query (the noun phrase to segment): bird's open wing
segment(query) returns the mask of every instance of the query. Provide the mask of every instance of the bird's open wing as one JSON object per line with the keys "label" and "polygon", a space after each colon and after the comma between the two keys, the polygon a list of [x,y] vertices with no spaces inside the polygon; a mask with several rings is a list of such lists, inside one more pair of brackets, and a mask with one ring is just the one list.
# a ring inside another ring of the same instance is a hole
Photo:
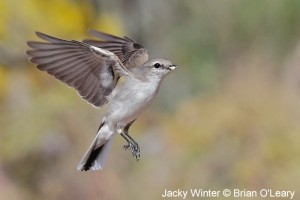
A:
{"label": "bird's open wing", "polygon": [[88,30],[89,34],[102,40],[103,41],[87,39],[82,41],[84,42],[97,47],[105,49],[114,53],[117,55],[123,64],[125,66],[129,68],[132,67],[140,66],[145,63],[148,59],[148,52],[142,45],[138,44],[131,39],[127,37],[122,38],[94,30]]}
{"label": "bird's open wing", "polygon": [[80,42],[76,41],[70,41],[59,39],[36,31],[36,35],[47,42],[28,41],[27,43],[32,49],[25,51],[30,57],[31,62],[36,64],[38,69],[44,71],[53,76],[57,79],[76,89],[78,93],[82,98],[96,107],[99,107],[105,104],[109,100],[109,96],[114,88],[120,76],[127,74],[127,70],[115,54],[109,51]]}

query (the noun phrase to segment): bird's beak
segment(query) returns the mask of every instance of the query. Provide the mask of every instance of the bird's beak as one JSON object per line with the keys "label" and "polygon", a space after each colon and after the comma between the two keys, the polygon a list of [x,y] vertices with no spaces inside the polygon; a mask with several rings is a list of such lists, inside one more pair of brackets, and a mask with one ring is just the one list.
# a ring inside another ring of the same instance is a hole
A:
{"label": "bird's beak", "polygon": [[171,69],[169,70],[173,70],[177,68],[177,65],[173,64],[167,68]]}

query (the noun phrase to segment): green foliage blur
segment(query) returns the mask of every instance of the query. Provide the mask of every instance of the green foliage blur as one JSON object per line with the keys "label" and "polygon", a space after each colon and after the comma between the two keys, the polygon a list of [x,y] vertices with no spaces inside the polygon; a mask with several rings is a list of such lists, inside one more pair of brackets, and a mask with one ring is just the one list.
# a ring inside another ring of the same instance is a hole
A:
{"label": "green foliage blur", "polygon": [[[300,1],[284,0],[190,0],[186,1],[172,0],[133,0],[129,1],[81,0],[1,0],[0,5],[0,180],[0,200],[109,199],[161,199],[165,189],[184,190],[201,188],[214,190],[233,189],[259,190],[264,188],[276,190],[296,190],[296,199],[300,198],[300,17]],[[42,72],[29,63],[25,54],[27,40],[37,40],[34,31],[43,32],[60,38],[80,40],[89,37],[86,32],[89,27],[121,36],[127,35],[145,46],[153,57],[161,57],[169,59],[180,66],[166,78],[154,103],[131,128],[131,135],[140,143],[142,156],[138,163],[132,158],[130,152],[122,149],[125,142],[122,137],[116,137],[105,170],[98,172],[78,172],[75,167],[94,137],[106,108],[95,109],[80,99],[75,91]]]}

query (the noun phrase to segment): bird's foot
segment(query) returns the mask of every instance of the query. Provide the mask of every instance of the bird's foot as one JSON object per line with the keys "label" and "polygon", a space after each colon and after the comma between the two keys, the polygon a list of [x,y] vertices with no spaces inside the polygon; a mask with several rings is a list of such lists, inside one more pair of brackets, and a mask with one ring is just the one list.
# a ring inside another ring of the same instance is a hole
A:
{"label": "bird's foot", "polygon": [[124,134],[122,132],[121,135],[127,142],[127,144],[122,147],[126,150],[129,148],[131,150],[132,156],[134,156],[138,162],[139,158],[140,160],[140,149],[138,144],[128,133]]}
{"label": "bird's foot", "polygon": [[129,148],[131,150],[132,156],[134,156],[138,162],[139,158],[140,160],[140,149],[138,143],[132,141],[128,141],[128,144],[127,144],[122,147],[126,150]]}

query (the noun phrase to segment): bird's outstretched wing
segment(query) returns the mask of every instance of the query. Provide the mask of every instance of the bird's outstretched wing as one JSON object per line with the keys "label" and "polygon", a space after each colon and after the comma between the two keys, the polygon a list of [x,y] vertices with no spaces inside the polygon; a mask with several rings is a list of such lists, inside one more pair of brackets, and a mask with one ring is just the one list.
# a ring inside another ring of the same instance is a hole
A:
{"label": "bird's outstretched wing", "polygon": [[148,62],[148,52],[142,45],[138,44],[134,41],[131,39],[127,37],[122,38],[105,33],[94,30],[88,30],[89,34],[102,40],[103,41],[88,39],[82,41],[84,42],[94,46],[105,49],[114,53],[117,55],[123,64],[125,66],[129,68],[143,65],[147,60]]}
{"label": "bird's outstretched wing", "polygon": [[109,101],[109,96],[116,85],[119,77],[128,73],[126,68],[115,54],[109,51],[80,42],[72,40],[71,41],[59,39],[36,31],[36,35],[47,42],[28,41],[27,43],[32,49],[25,51],[30,56],[29,60],[37,65],[38,70],[45,71],[57,79],[76,89],[79,95],[85,100],[96,107],[100,107]]}

